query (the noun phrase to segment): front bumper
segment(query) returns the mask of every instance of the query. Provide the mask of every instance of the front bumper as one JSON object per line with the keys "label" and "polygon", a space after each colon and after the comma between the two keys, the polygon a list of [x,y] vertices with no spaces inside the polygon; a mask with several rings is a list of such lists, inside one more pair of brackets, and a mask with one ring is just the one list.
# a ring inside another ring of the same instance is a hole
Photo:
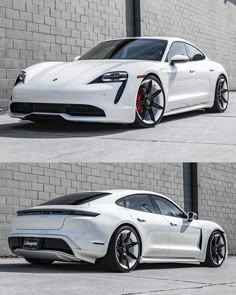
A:
{"label": "front bumper", "polygon": [[[130,89],[126,86],[122,95],[118,103],[115,103],[116,97],[122,83],[112,83],[108,84],[102,83],[100,84],[92,84],[75,86],[70,88],[66,87],[60,88],[49,88],[47,89],[42,86],[33,87],[26,84],[17,85],[13,90],[12,100],[10,104],[10,116],[22,119],[30,119],[35,116],[48,117],[54,118],[59,117],[65,120],[79,122],[124,123],[133,123],[135,119],[135,99],[136,95],[133,88]],[[29,112],[21,111],[13,107],[17,104],[21,104],[22,108],[25,105],[33,105],[33,108],[28,108]],[[76,109],[83,108],[94,110],[94,112],[76,112]]]}

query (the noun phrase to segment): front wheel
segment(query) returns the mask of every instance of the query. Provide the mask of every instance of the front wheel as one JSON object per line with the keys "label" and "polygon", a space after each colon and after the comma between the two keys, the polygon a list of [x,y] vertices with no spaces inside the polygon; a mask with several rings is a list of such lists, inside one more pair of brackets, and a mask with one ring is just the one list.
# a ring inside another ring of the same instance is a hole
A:
{"label": "front wheel", "polygon": [[220,231],[216,231],[212,233],[209,239],[208,244],[206,256],[206,261],[202,264],[209,267],[220,267],[223,263],[225,261],[227,249],[226,251],[226,243],[224,235]]}
{"label": "front wheel", "polygon": [[102,264],[106,266],[110,270],[117,272],[129,272],[135,269],[139,263],[141,252],[141,242],[136,230],[129,226],[122,226],[113,234],[109,245],[107,255],[101,260]]}
{"label": "front wheel", "polygon": [[228,82],[225,76],[221,75],[218,79],[217,81],[215,93],[215,98],[214,105],[211,110],[212,112],[219,113],[223,113],[227,110],[229,102],[229,93]]}
{"label": "front wheel", "polygon": [[26,261],[33,265],[49,265],[53,263],[55,261],[47,260],[41,260],[37,259],[25,258]]}
{"label": "front wheel", "polygon": [[136,119],[134,125],[135,127],[144,128],[150,128],[155,126],[162,120],[165,110],[165,95],[163,87],[161,81],[156,77],[152,75],[148,75],[142,82],[139,89],[136,100]]}

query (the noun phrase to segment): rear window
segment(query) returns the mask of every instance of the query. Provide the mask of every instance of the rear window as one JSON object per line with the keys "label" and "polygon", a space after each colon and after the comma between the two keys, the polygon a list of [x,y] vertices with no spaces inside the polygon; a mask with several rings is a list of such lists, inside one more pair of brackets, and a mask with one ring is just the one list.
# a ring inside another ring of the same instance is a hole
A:
{"label": "rear window", "polygon": [[84,193],[80,193],[68,195],[51,200],[40,205],[40,206],[57,205],[82,205],[100,198],[110,195],[110,193],[96,192],[82,192]]}

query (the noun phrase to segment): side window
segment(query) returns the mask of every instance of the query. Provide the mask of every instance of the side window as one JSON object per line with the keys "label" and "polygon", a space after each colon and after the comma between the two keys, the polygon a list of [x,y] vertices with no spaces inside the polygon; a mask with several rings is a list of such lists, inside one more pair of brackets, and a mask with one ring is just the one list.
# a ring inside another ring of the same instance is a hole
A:
{"label": "side window", "polygon": [[117,199],[116,204],[121,207],[126,207],[125,198],[122,198],[118,200]]}
{"label": "side window", "polygon": [[200,61],[205,59],[205,55],[202,53],[196,48],[188,44],[185,44],[187,51],[189,58],[190,56],[190,61]]}
{"label": "side window", "polygon": [[172,58],[176,55],[183,55],[188,56],[184,43],[180,42],[174,42],[172,45],[168,54],[167,61],[170,62]]}
{"label": "side window", "polygon": [[147,195],[134,195],[126,197],[126,207],[133,210],[140,211],[148,213],[156,213],[154,207],[149,198]]}
{"label": "side window", "polygon": [[186,218],[186,216],[184,212],[183,212],[171,202],[161,197],[153,196],[153,200],[154,200],[156,206],[157,212],[161,212],[162,215],[170,216],[175,217],[182,218]]}

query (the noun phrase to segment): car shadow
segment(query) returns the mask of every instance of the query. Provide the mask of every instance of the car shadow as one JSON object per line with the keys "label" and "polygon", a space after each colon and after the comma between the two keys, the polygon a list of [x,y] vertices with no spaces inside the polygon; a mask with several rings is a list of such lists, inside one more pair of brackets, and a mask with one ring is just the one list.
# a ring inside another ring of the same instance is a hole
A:
{"label": "car shadow", "polygon": [[[112,273],[100,265],[96,265],[84,263],[62,263],[58,262],[48,266],[37,266],[31,265],[27,263],[15,263],[5,264],[7,263],[0,264],[0,273],[8,272],[9,273]],[[171,269],[192,268],[196,268],[201,266],[198,264],[143,264],[138,266],[134,272],[144,270]]]}
{"label": "car shadow", "polygon": [[[21,138],[44,139],[67,138],[84,138],[104,136],[119,134],[125,133],[133,130],[137,130],[143,133],[143,129],[135,128],[129,124],[115,124],[93,123],[79,123],[73,122],[59,121],[43,123],[35,123],[28,121],[20,121],[16,123],[8,123],[0,125],[0,136],[4,138]],[[202,115],[206,114],[206,111],[200,111],[176,115],[171,116],[163,118],[161,124],[155,127],[158,133],[158,128],[161,128],[162,125],[169,124],[175,121],[186,120],[190,118],[202,116]]]}

